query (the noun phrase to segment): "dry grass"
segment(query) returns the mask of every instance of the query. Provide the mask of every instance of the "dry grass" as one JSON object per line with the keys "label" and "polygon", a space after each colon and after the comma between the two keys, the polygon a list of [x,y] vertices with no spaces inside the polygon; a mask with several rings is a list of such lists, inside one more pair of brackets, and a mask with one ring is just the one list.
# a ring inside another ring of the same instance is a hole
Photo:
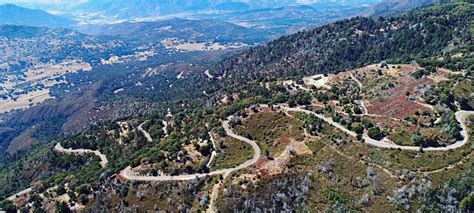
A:
{"label": "dry grass", "polygon": [[227,137],[219,139],[218,143],[222,143],[225,147],[222,152],[218,152],[215,159],[211,165],[211,170],[216,170],[234,167],[252,158],[254,151],[250,145],[246,143],[230,137]]}
{"label": "dry grass", "polygon": [[267,149],[271,158],[276,158],[284,151],[286,144],[278,141],[277,138],[282,137],[290,138],[299,141],[304,141],[302,122],[296,119],[288,117],[281,113],[269,112],[261,112],[251,115],[243,121],[243,125],[235,127],[236,132],[241,135],[245,135],[245,133],[249,133],[258,144],[264,155]]}

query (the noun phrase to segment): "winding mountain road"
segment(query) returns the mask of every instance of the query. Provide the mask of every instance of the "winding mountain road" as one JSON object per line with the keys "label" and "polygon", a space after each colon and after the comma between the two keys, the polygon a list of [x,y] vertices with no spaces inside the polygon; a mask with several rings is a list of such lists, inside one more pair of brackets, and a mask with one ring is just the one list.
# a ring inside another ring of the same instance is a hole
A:
{"label": "winding mountain road", "polygon": [[[227,175],[232,172],[249,167],[257,162],[261,155],[261,151],[256,142],[245,137],[235,134],[231,129],[228,121],[223,121],[222,125],[227,135],[241,141],[249,144],[254,150],[253,158],[235,167],[231,168],[218,170],[207,173],[191,174],[172,176],[148,176],[136,175],[130,165],[120,172],[122,177],[129,180],[142,181],[184,181],[202,177],[218,175]],[[469,142],[469,137],[468,128],[466,122],[468,116],[474,115],[474,111],[459,111],[455,113],[456,120],[460,123],[462,128],[461,135],[463,136],[463,140],[457,141],[456,143],[443,147],[432,147],[422,148],[426,151],[446,151],[459,148]],[[284,106],[280,106],[285,113],[292,111],[297,112],[301,112],[314,115],[315,116],[353,137],[357,137],[357,134],[329,118],[311,111],[300,108],[292,108]],[[421,148],[417,146],[403,146],[392,143],[386,139],[382,141],[376,140],[371,138],[366,135],[362,135],[366,143],[376,147],[383,148],[407,150],[417,151]],[[59,142],[54,148],[58,152],[73,154],[78,154],[93,153],[100,157],[102,166],[105,167],[108,162],[106,156],[98,151],[96,151],[85,149],[64,149]]]}
{"label": "winding mountain road", "polygon": [[68,148],[70,149],[66,149],[59,143],[57,143],[54,148],[54,150],[61,153],[69,154],[84,155],[82,154],[92,153],[96,155],[100,158],[100,165],[104,168],[107,166],[108,162],[107,157],[99,151],[98,150],[94,151],[89,149],[74,149]]}
{"label": "winding mountain road", "polygon": [[[474,115],[474,111],[459,111],[455,113],[456,120],[460,123],[462,128],[461,135],[463,136],[463,140],[457,141],[456,143],[443,147],[428,147],[422,149],[425,151],[446,151],[456,149],[461,147],[468,143],[469,139],[468,128],[466,123],[467,117]],[[353,137],[357,137],[357,133],[350,130],[338,123],[333,121],[332,118],[325,117],[324,115],[318,114],[312,111],[307,110],[300,108],[292,108],[284,106],[280,106],[283,110],[288,111],[302,112],[307,114],[311,114],[317,117]],[[417,151],[421,148],[418,146],[403,146],[392,143],[390,143],[388,139],[382,141],[376,140],[371,138],[366,135],[363,135],[363,138],[367,144],[377,147],[381,148],[396,149]]]}
{"label": "winding mountain road", "polygon": [[254,153],[253,158],[233,168],[224,169],[213,171],[209,173],[195,174],[182,175],[174,176],[145,176],[135,175],[133,171],[131,165],[121,171],[121,176],[128,180],[143,181],[180,181],[191,180],[196,178],[209,176],[220,175],[225,175],[234,171],[246,168],[256,163],[258,159],[259,159],[261,155],[261,151],[259,147],[255,141],[249,139],[242,136],[236,134],[230,129],[228,121],[223,121],[222,124],[224,129],[228,136],[232,137],[236,139],[247,143],[252,146],[255,152]]}

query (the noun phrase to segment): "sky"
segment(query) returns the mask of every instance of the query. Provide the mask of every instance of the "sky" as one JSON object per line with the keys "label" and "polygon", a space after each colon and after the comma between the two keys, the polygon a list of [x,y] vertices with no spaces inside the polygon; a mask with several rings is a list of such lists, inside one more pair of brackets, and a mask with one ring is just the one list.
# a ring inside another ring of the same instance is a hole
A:
{"label": "sky", "polygon": [[88,0],[0,0],[0,3],[27,3],[44,4],[67,4],[76,2],[78,3],[85,2]]}
{"label": "sky", "polygon": [[[15,4],[15,3],[38,4],[36,5],[43,4],[53,4],[58,5],[75,4],[80,3],[87,2],[87,0],[0,0],[0,3],[11,3]],[[320,1],[321,0],[296,0],[296,2],[304,4],[312,3]]]}

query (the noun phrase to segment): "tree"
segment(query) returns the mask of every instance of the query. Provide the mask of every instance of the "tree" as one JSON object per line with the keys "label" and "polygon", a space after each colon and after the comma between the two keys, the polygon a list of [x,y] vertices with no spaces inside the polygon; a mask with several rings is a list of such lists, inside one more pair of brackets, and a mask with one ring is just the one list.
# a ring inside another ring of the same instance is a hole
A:
{"label": "tree", "polygon": [[352,129],[354,129],[352,130],[358,134],[363,134],[364,130],[363,126],[359,124],[355,124],[357,125],[354,125]]}
{"label": "tree", "polygon": [[418,146],[422,146],[424,144],[424,140],[420,132],[417,132],[412,135],[412,140],[414,144]]}
{"label": "tree", "polygon": [[57,213],[70,213],[72,212],[69,207],[67,203],[65,202],[56,202],[55,208],[54,212]]}
{"label": "tree", "polygon": [[209,156],[211,153],[211,146],[209,144],[205,144],[207,145],[199,146],[199,149],[198,149],[200,153],[204,156]]}
{"label": "tree", "polygon": [[368,136],[371,138],[375,139],[379,139],[383,137],[384,135],[382,131],[381,132],[380,128],[376,127],[373,127],[368,130]]}
{"label": "tree", "polygon": [[247,133],[244,134],[244,137],[249,139],[252,140],[253,140],[253,138],[251,134],[247,132]]}
{"label": "tree", "polygon": [[462,199],[459,205],[460,210],[468,212],[470,212],[474,211],[474,194],[472,193]]}
{"label": "tree", "polygon": [[362,119],[362,124],[364,127],[364,128],[368,129],[374,126],[370,121],[366,119]]}
{"label": "tree", "polygon": [[216,128],[216,132],[219,137],[225,137],[226,135],[226,133],[223,127],[221,126],[220,126]]}
{"label": "tree", "polygon": [[83,205],[87,204],[88,200],[88,199],[87,195],[83,194],[80,194],[78,199],[79,203],[81,203]]}
{"label": "tree", "polygon": [[61,186],[60,184],[56,190],[55,189],[56,193],[56,194],[61,195],[65,194],[66,192],[66,188],[65,190],[64,185],[61,184]]}
{"label": "tree", "polygon": [[88,184],[83,184],[79,185],[79,186],[75,188],[75,191],[80,194],[90,194],[90,189],[89,191],[90,185]]}
{"label": "tree", "polygon": [[329,98],[327,94],[322,92],[318,92],[315,96],[316,99],[320,102],[325,102],[329,100]]}
{"label": "tree", "polygon": [[296,107],[297,105],[296,101],[292,98],[291,97],[288,101],[288,106],[291,107]]}
{"label": "tree", "polygon": [[303,93],[298,93],[296,96],[296,100],[297,104],[302,105],[306,105],[311,104],[311,96],[307,93],[301,92]]}
{"label": "tree", "polygon": [[2,210],[8,212],[16,212],[16,208],[11,201],[7,200],[3,200],[5,201],[0,202],[0,210]]}
{"label": "tree", "polygon": [[360,107],[356,106],[355,106],[353,110],[355,114],[362,114],[363,113]]}

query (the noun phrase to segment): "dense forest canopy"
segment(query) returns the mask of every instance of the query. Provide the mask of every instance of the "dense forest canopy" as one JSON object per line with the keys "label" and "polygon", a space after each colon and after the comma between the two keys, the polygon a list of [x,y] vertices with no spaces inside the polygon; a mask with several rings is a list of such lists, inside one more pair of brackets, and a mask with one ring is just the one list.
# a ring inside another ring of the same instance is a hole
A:
{"label": "dense forest canopy", "polygon": [[[413,12],[407,12],[400,16],[373,18],[359,17],[340,21],[305,32],[283,37],[271,42],[267,45],[254,47],[235,56],[222,61],[215,66],[214,73],[221,76],[227,76],[230,81],[243,82],[250,80],[278,78],[321,73],[331,73],[386,60],[393,62],[409,62],[416,59],[434,56],[439,56],[447,60],[451,60],[450,56],[459,53],[467,53],[472,52],[472,21],[474,14],[474,5],[466,3],[456,3],[439,5]],[[456,69],[468,68],[472,69],[472,60],[464,61],[451,61],[450,66]]]}

